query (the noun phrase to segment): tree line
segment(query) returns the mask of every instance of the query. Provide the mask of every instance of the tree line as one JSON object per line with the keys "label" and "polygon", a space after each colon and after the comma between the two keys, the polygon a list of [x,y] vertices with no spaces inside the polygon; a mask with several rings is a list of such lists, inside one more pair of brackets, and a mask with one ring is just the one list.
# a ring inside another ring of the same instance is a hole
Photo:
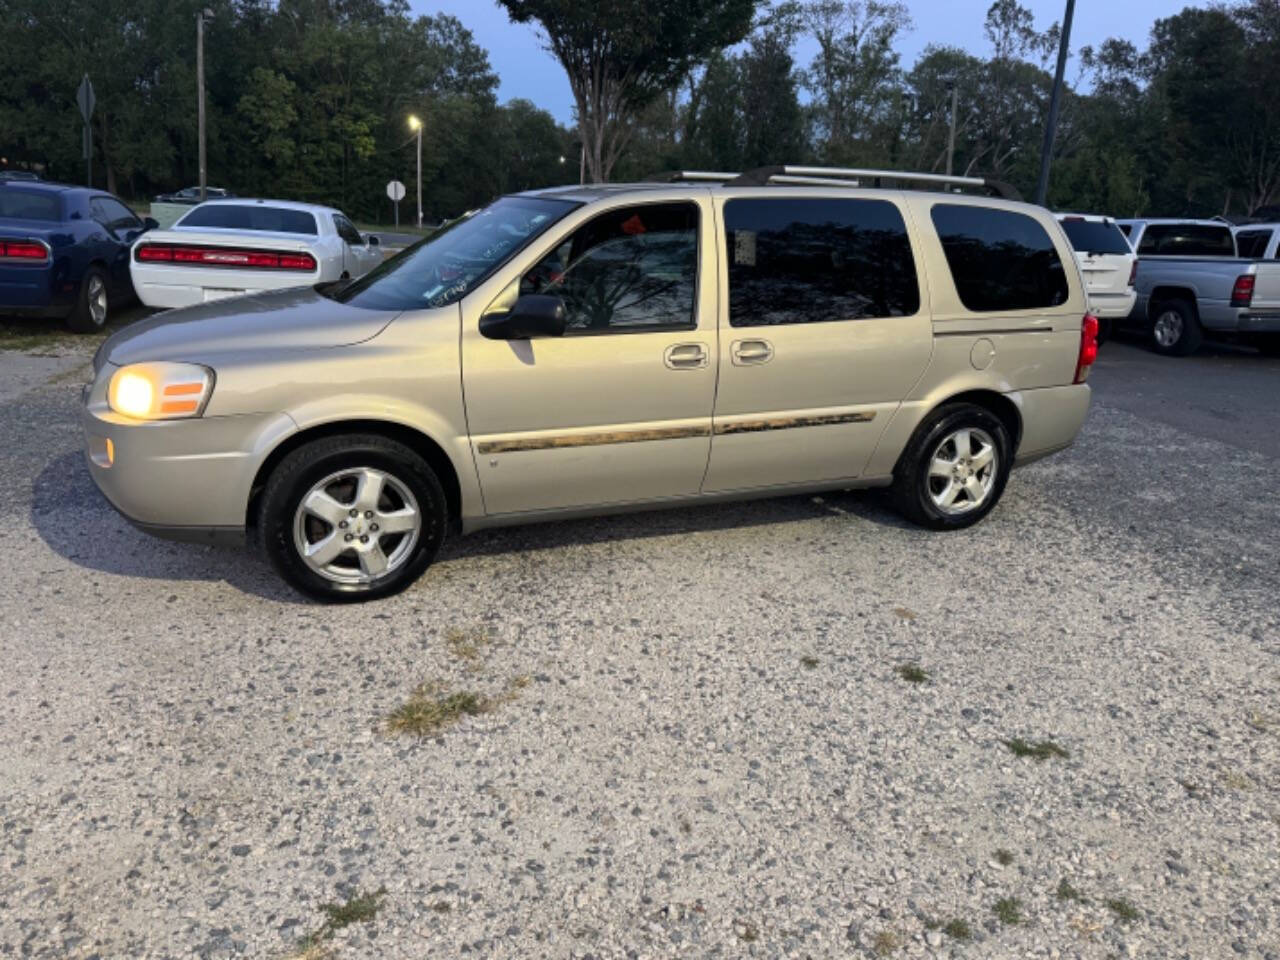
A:
{"label": "tree line", "polygon": [[[932,44],[909,66],[898,53],[899,40],[913,27],[906,4],[892,0],[690,0],[666,5],[644,0],[499,0],[514,20],[535,28],[570,80],[577,122],[567,128],[527,99],[498,103],[498,80],[486,52],[456,17],[412,15],[404,0],[0,0],[0,161],[71,181],[82,180],[81,126],[73,98],[82,73],[89,72],[98,96],[93,128],[96,175],[100,184],[133,199],[196,181],[195,15],[207,5],[215,13],[206,33],[209,182],[241,193],[333,203],[364,219],[390,219],[383,186],[394,177],[412,186],[414,147],[407,117],[423,119],[424,208],[429,218],[453,216],[504,192],[577,181],[580,152],[589,180],[632,179],[665,169],[735,170],[782,162],[936,171],[946,170],[953,85],[957,96],[954,172],[994,176],[1033,193],[1060,27],[1040,24],[1018,0],[996,0],[986,13],[983,51]],[[1280,0],[1250,0],[1230,6],[1192,7],[1155,22],[1143,48],[1120,38],[1074,51],[1055,149],[1050,206],[1119,215],[1248,213],[1280,201],[1280,123],[1267,97],[1280,80]]]}

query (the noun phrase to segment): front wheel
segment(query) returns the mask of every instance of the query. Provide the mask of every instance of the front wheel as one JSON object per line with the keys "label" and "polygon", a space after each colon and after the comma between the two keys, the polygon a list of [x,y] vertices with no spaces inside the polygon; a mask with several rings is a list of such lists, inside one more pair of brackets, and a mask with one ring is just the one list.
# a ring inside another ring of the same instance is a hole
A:
{"label": "front wheel", "polygon": [[1193,304],[1185,299],[1173,299],[1154,304],[1151,310],[1152,318],[1150,332],[1153,349],[1158,353],[1170,356],[1188,356],[1199,348],[1203,340],[1203,332]]}
{"label": "front wheel", "polygon": [[318,599],[335,602],[363,601],[388,596],[401,591],[420,576],[438,553],[447,531],[447,503],[441,484],[429,465],[409,447],[383,436],[346,435],[316,440],[289,454],[273,471],[263,492],[258,521],[263,548],[276,570],[296,589]]}
{"label": "front wheel", "polygon": [[917,430],[900,459],[894,475],[893,496],[899,511],[908,519],[922,526],[937,530],[959,529],[975,524],[993,509],[1003,493],[1012,465],[1012,444],[1005,424],[987,409],[974,404],[958,403],[942,407],[932,413]]}

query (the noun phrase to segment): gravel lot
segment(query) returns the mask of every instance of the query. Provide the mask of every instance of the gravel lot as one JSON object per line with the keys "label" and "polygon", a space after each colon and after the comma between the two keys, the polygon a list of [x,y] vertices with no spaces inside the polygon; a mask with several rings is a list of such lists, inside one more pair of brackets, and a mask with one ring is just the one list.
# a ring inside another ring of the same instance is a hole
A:
{"label": "gravel lot", "polygon": [[[1076,448],[1016,474],[1001,508],[976,530],[939,537],[904,526],[874,493],[791,499],[492,532],[453,542],[421,584],[391,601],[350,609],[303,604],[251,555],[149,540],[110,512],[83,469],[75,410],[87,347],[59,345],[46,377],[14,352],[0,352],[0,480],[14,495],[0,537],[5,556],[0,611],[0,956],[65,958],[786,957],[1280,957],[1280,462],[1267,446],[1280,430],[1280,363],[1229,350],[1177,362],[1111,343],[1094,374],[1096,406]],[[422,686],[478,712],[426,739],[389,732],[386,719]],[[1242,416],[1227,396],[1196,392],[1232,367],[1249,390],[1248,431],[1198,408]],[[1050,756],[1017,756],[1007,743],[1017,737]],[[1140,370],[1147,388],[1136,400],[1129,383]]]}

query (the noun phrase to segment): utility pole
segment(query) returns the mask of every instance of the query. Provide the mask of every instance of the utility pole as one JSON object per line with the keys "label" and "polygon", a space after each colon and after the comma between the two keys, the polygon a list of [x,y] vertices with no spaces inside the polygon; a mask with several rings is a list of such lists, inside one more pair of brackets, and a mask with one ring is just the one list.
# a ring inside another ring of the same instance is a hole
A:
{"label": "utility pole", "polygon": [[205,111],[204,43],[203,41],[204,21],[213,19],[213,12],[206,8],[197,13],[197,71],[198,93],[198,155],[199,177],[199,200],[203,203],[207,198],[206,128]]}
{"label": "utility pole", "polygon": [[1042,150],[1041,164],[1036,196],[1036,202],[1042,206],[1046,205],[1052,152],[1056,133],[1056,128],[1070,41],[1075,0],[1067,0],[1061,36],[1054,83],[1051,96]]}
{"label": "utility pole", "polygon": [[946,172],[948,176],[953,176],[953,171],[956,131],[957,107],[958,92],[955,80],[950,79],[946,81],[946,88],[951,96],[949,135]]}

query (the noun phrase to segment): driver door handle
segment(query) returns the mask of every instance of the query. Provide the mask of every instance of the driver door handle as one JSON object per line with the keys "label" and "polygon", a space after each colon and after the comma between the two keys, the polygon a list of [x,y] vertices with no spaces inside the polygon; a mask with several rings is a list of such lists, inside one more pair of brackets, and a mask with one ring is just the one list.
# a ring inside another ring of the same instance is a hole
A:
{"label": "driver door handle", "polygon": [[747,339],[734,342],[731,346],[732,361],[736,365],[754,365],[766,363],[771,359],[774,353],[772,345],[768,341],[761,339]]}
{"label": "driver door handle", "polygon": [[709,355],[706,346],[700,343],[680,343],[668,347],[664,353],[664,361],[667,367],[673,369],[699,369],[707,366]]}

